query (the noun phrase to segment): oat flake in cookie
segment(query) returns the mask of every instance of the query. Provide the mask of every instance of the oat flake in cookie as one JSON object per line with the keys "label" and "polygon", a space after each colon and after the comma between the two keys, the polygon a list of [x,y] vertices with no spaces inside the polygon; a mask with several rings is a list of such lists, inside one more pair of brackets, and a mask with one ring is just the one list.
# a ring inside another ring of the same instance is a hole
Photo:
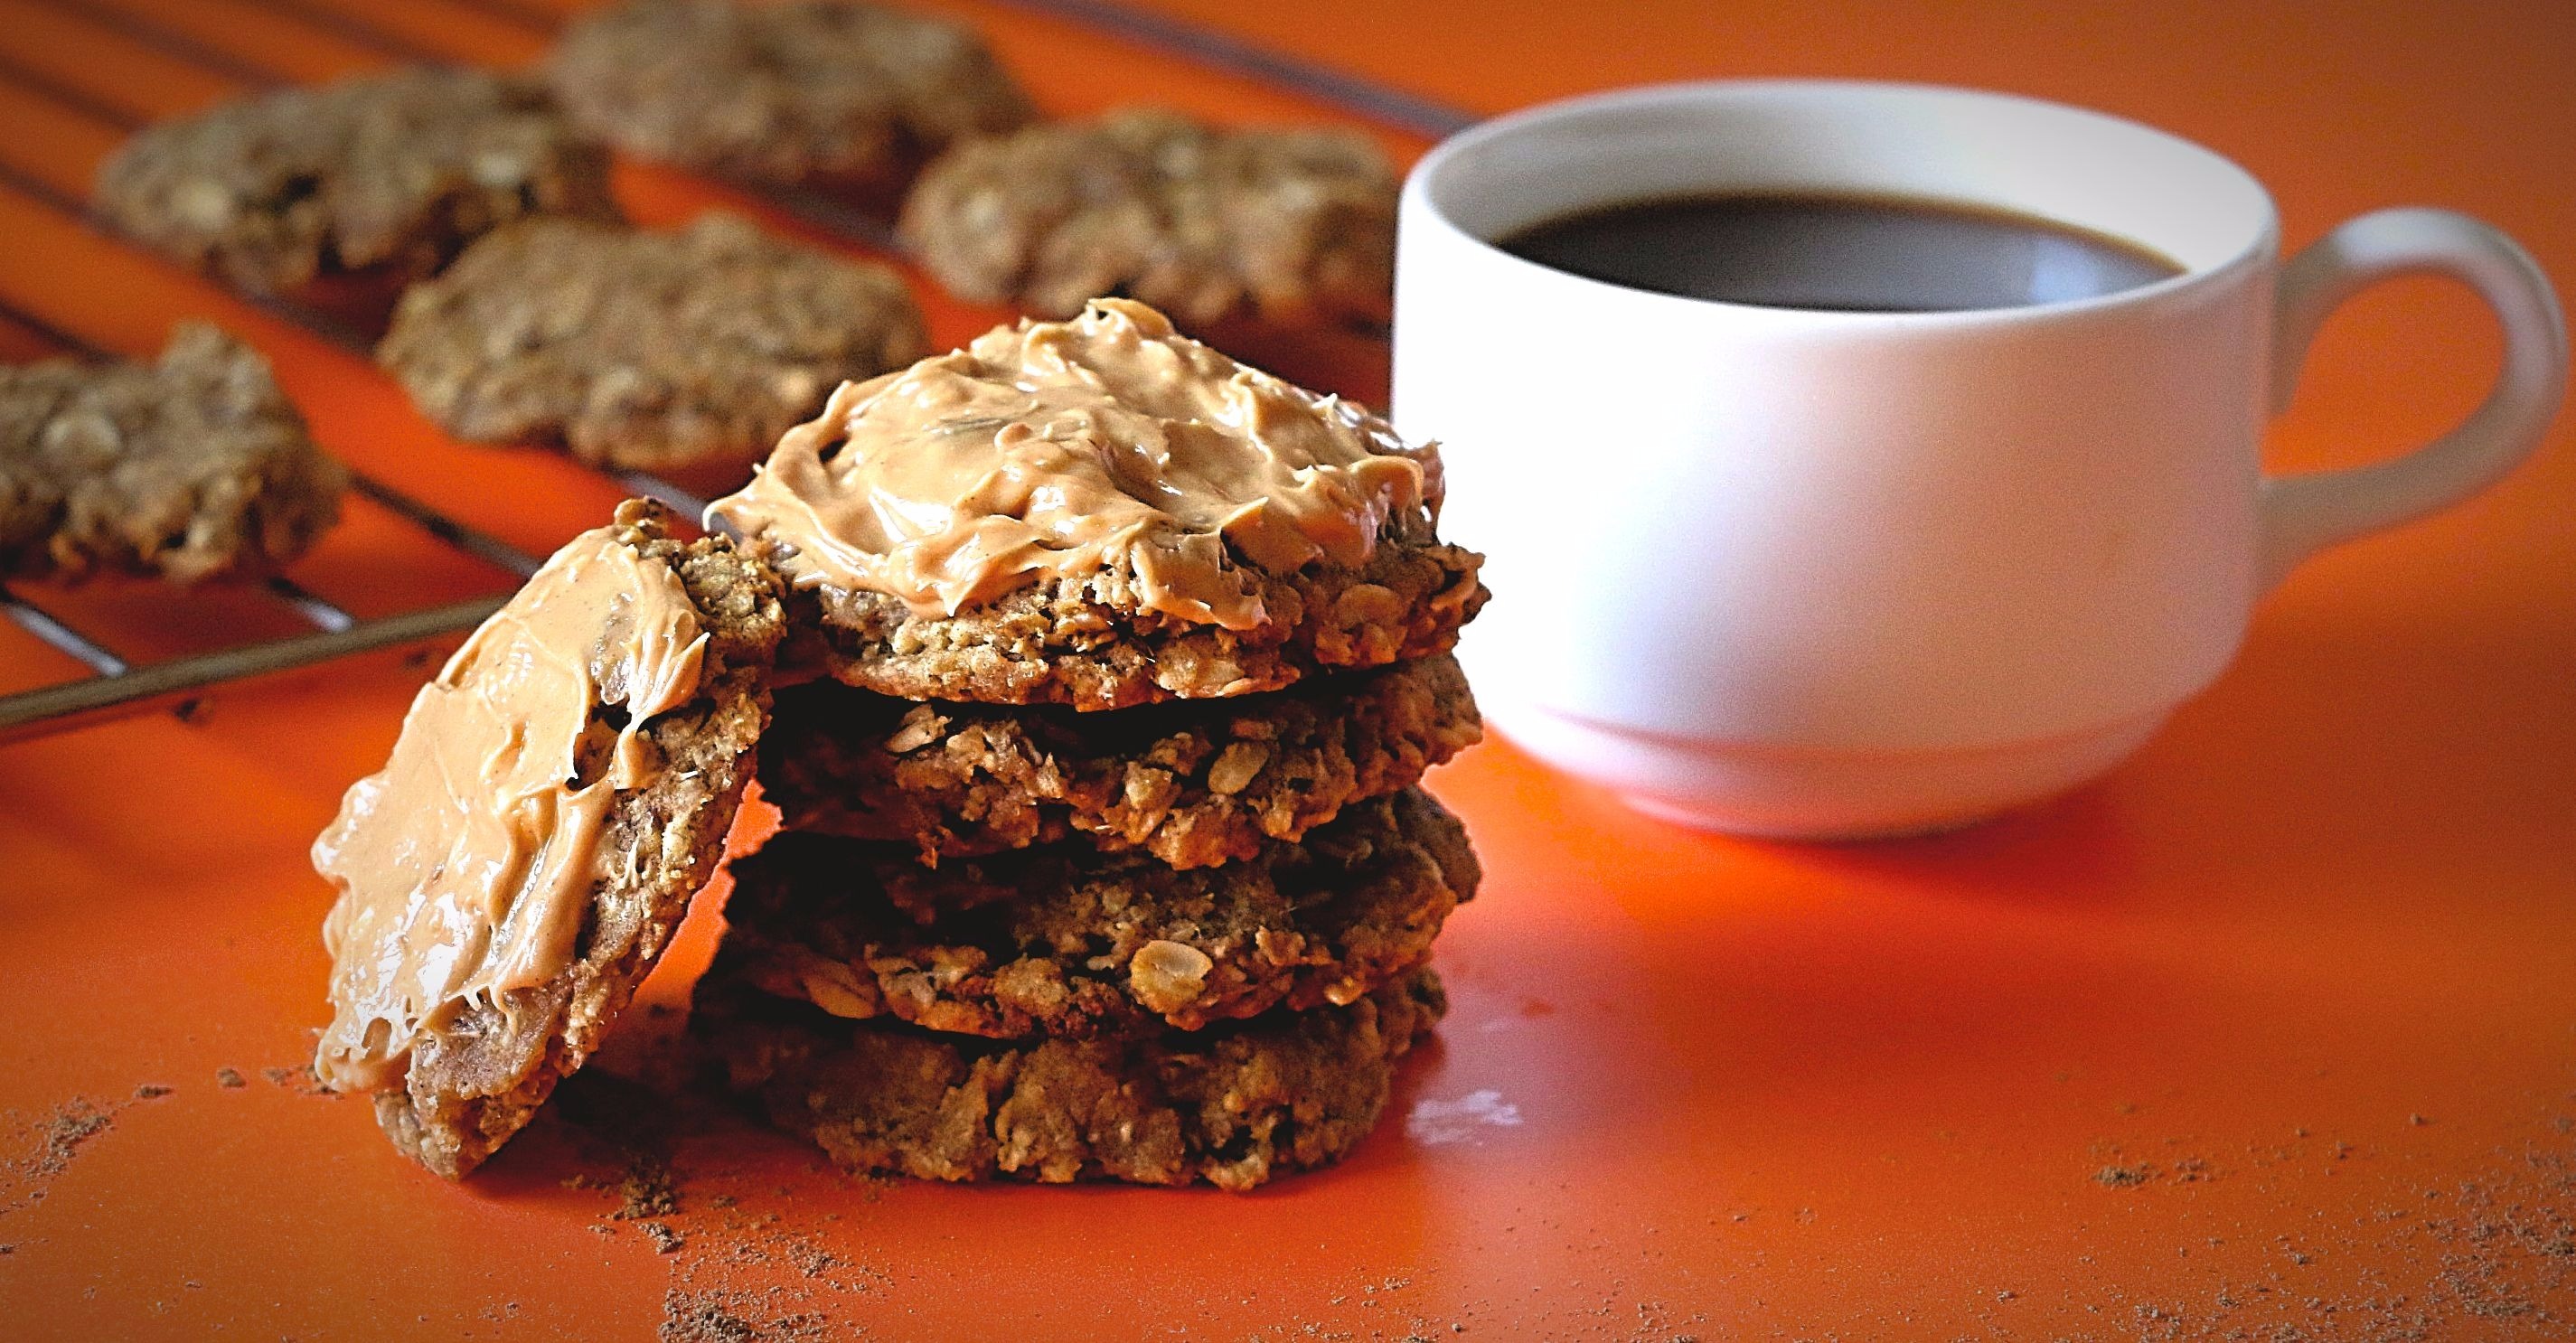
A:
{"label": "oat flake in cookie", "polygon": [[1436,449],[1408,445],[1359,406],[1294,387],[1178,334],[1157,310],[1109,298],[1072,321],[996,328],[965,348],[835,392],[821,417],[788,432],[749,486],[711,506],[710,520],[776,544],[815,637],[808,651],[842,681],[894,697],[1115,708],[1164,699],[1232,696],[1282,688],[1315,670],[1377,666],[1446,651],[1485,598],[1475,554],[1437,539],[1441,477]]}
{"label": "oat flake in cookie", "polygon": [[632,0],[584,18],[565,32],[548,69],[557,93],[584,125],[637,155],[753,181],[886,187],[898,184],[911,168],[961,136],[1019,127],[1033,115],[1028,99],[973,32],[961,25],[857,0],[784,0],[778,3],[737,3],[732,0]]}
{"label": "oat flake in cookie", "polygon": [[92,364],[66,358],[0,369],[0,578],[83,577],[103,572],[155,576],[181,583],[270,575],[303,553],[336,521],[349,473],[314,444],[299,412],[278,387],[265,360],[248,346],[210,325],[182,323],[157,362]]}
{"label": "oat flake in cookie", "polygon": [[922,317],[903,281],[889,269],[770,237],[738,217],[710,213],[679,233],[661,233],[590,221],[542,219],[511,225],[480,240],[439,277],[406,291],[377,354],[426,413],[460,439],[562,445],[582,460],[658,470],[716,459],[748,462],[769,449],[786,429],[813,414],[840,379],[870,377],[918,358],[924,349]]}
{"label": "oat flake in cookie", "polygon": [[536,213],[618,218],[607,187],[607,153],[573,129],[539,85],[522,78],[460,69],[419,67],[245,98],[137,132],[99,171],[95,207],[117,229],[169,255],[255,291],[287,291],[327,274],[381,269],[407,279],[433,274],[470,241],[503,222]]}
{"label": "oat flake in cookie", "polygon": [[901,232],[929,270],[953,292],[976,301],[1012,304],[1044,317],[1071,317],[1091,297],[1117,293],[1160,307],[1193,326],[1241,312],[1278,324],[1383,323],[1390,313],[1398,177],[1384,153],[1368,137],[1343,129],[1219,129],[1161,109],[1129,109],[1089,122],[1044,125],[964,143],[926,170],[905,201]]}
{"label": "oat flake in cookie", "polygon": [[782,622],[775,579],[758,559],[718,537],[684,543],[670,536],[660,506],[637,501],[621,506],[615,523],[575,538],[478,630],[415,699],[386,768],[354,785],[313,851],[315,866],[339,891],[323,931],[332,958],[331,1009],[314,1068],[335,1091],[372,1093],[379,1121],[400,1149],[445,1177],[467,1174],[524,1125],[562,1077],[582,1065],[653,964],[720,855],[767,711],[766,680]]}

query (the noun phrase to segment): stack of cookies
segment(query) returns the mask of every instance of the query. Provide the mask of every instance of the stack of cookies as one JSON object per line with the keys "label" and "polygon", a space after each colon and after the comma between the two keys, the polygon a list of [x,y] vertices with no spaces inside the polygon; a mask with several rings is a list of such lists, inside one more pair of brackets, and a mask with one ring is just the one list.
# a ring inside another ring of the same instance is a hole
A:
{"label": "stack of cookies", "polygon": [[685,541],[660,509],[638,502],[564,549],[422,689],[386,769],[354,786],[314,857],[341,894],[327,925],[334,1013],[316,1067],[333,1088],[369,1093],[396,1144],[441,1174],[462,1175],[499,1148],[598,1045],[710,876],[754,768],[784,829],[735,868],[728,931],[697,995],[693,1031],[727,1084],[854,1172],[1247,1186],[1339,1157],[1374,1125],[1397,1061],[1442,1011],[1430,944],[1480,876],[1463,828],[1417,782],[1480,735],[1473,700],[1448,650],[1485,598],[1476,555],[1438,540],[1439,461],[1361,410],[1237,365],[1134,302],[1101,299],[1068,323],[1025,323],[833,394],[823,416],[788,433],[747,487],[710,508],[720,533]]}
{"label": "stack of cookies", "polygon": [[1242,1186],[1337,1158],[1370,1129],[1385,1102],[1394,1062],[1441,1011],[1431,940],[1479,878],[1463,827],[1415,784],[1480,733],[1472,698],[1447,648],[1483,598],[1473,554],[1437,542],[1438,462],[1355,409],[1270,379],[1180,336],[1151,308],[1105,300],[1067,324],[1026,324],[836,395],[822,418],[789,434],[754,483],[712,510],[736,534],[772,548],[792,594],[787,665],[814,677],[779,691],[758,774],[785,827],[762,851],[736,863],[725,943],[697,998],[697,1029],[734,1086],[852,1171]]}

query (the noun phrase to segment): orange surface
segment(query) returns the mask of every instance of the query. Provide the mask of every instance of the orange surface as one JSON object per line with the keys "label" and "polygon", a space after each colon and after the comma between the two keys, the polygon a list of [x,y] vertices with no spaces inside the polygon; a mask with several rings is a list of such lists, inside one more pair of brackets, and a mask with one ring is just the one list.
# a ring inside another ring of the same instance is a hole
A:
{"label": "orange surface", "polygon": [[[676,1139],[681,1246],[665,1255],[579,1177],[615,1176],[616,1154],[552,1116],[462,1188],[412,1170],[377,1136],[365,1110],[262,1077],[304,1062],[321,1012],[323,888],[302,855],[346,784],[381,760],[420,668],[380,658],[220,701],[197,722],[145,718],[0,751],[0,1337],[648,1338],[671,1308],[715,1304],[775,1337],[1257,1337],[2550,1339],[2576,1327],[2576,435],[2563,425],[2535,462],[2461,510],[2312,563],[2265,606],[2239,666],[2112,779],[2051,806],[1954,838],[1845,850],[1733,843],[1643,821],[1494,743],[1434,778],[1479,836],[1491,877],[1442,943],[1457,1011],[1404,1081],[1388,1124],[1344,1167],[1251,1195],[844,1183],[790,1142],[713,1120]],[[2295,244],[2367,206],[2414,201],[2472,210],[2518,234],[2559,277],[2575,275],[2576,9],[2527,3],[2474,6],[1509,4],[1153,2],[1164,10],[1478,111],[1650,77],[1817,72],[1953,80],[2085,102],[2167,126],[2235,156],[2274,186]],[[367,365],[0,184],[0,299],[97,343],[140,353],[179,315],[216,318],[263,346],[334,450],[524,546],[542,549],[602,517],[615,490],[557,459],[447,444]],[[527,61],[549,0],[0,0],[0,74],[27,69],[114,114],[168,115],[235,91],[234,77],[136,39],[137,17],[300,79],[384,61],[380,29],[467,61]],[[2273,448],[2278,466],[2353,463],[2434,432],[2470,405],[2493,367],[2494,335],[2469,300],[2429,284],[2376,291],[2331,328]],[[1331,108],[990,0],[955,0],[1058,112],[1150,97],[1234,118],[1333,119]],[[363,505],[297,575],[326,596],[383,611],[494,589],[507,580]],[[0,77],[0,164],[75,196],[118,127]],[[236,634],[249,617],[101,590],[73,603],[98,632],[157,653]],[[1243,347],[1294,374],[1377,395],[1382,346],[1260,338]],[[637,167],[619,181],[640,218],[669,222],[736,194]],[[40,684],[76,669],[12,628],[0,628],[0,688]],[[55,1161],[36,1160],[35,1126],[91,1105],[113,1121]],[[647,997],[679,1003],[716,930],[703,910]],[[924,292],[943,341],[994,319]],[[0,322],[0,350],[24,358],[41,338]]]}

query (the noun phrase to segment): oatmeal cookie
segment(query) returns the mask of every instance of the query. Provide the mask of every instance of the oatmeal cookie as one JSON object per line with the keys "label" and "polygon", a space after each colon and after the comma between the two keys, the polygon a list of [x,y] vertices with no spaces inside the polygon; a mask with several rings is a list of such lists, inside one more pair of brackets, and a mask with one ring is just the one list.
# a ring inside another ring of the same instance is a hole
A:
{"label": "oatmeal cookie", "polygon": [[1112,709],[1166,699],[1224,697],[1280,689],[1313,672],[1377,666],[1444,653],[1487,596],[1476,575],[1482,557],[1437,538],[1441,478],[1436,448],[1404,444],[1385,422],[1350,403],[1297,388],[1177,334],[1163,314],[1137,302],[1108,298],[1074,321],[998,328],[962,349],[835,392],[822,416],[789,432],[746,488],[712,505],[710,520],[778,545],[804,615],[798,652],[847,684],[901,698]]}
{"label": "oatmeal cookie", "polygon": [[253,291],[286,292],[326,274],[382,270],[404,279],[432,275],[474,238],[507,221],[539,213],[615,219],[604,149],[575,133],[538,83],[464,68],[415,68],[258,95],[140,131],[99,169],[95,208],[117,229],[162,252]]}
{"label": "oatmeal cookie", "polygon": [[[1202,1027],[1271,1010],[1347,1004],[1423,963],[1446,916],[1473,895],[1481,876],[1462,825],[1425,794],[1410,790],[1358,805],[1299,844],[1275,844],[1246,861],[1182,873],[1143,857],[1062,851],[955,866],[935,875],[851,841],[789,832],[735,865],[726,946],[745,978],[777,996],[802,998],[839,1017],[893,1016],[935,1031],[1009,1038],[1040,1034],[1069,1037]],[[968,906],[916,923],[925,906]]]}
{"label": "oatmeal cookie", "polygon": [[301,415],[278,387],[264,358],[242,342],[210,325],[182,323],[156,363],[89,364],[67,359],[0,368],[0,577],[85,576],[102,571],[157,576],[181,583],[271,574],[302,554],[336,521],[348,472],[313,444]]}
{"label": "oatmeal cookie", "polygon": [[1472,695],[1454,659],[1445,654],[1379,669],[1312,679],[1271,695],[1148,705],[1109,714],[1084,714],[1048,705],[1016,708],[894,700],[825,681],[780,691],[775,723],[763,739],[760,770],[765,798],[780,808],[788,828],[915,845],[924,864],[1082,837],[1105,851],[1142,850],[1174,868],[1204,867],[1253,856],[1271,841],[1294,842],[1350,804],[1405,788],[1482,736]]}
{"label": "oatmeal cookie", "polygon": [[1429,1032],[1447,1006],[1438,979],[1427,966],[1344,1007],[1271,1015],[1201,1033],[1169,1033],[1135,1038],[1004,1042],[938,1036],[883,1022],[851,1022],[760,993],[731,975],[721,959],[698,989],[692,1027],[732,1089],[754,1098],[779,1128],[814,1140],[834,1163],[854,1175],[888,1171],[950,1182],[1000,1177],[1056,1183],[1093,1179],[1176,1186],[1199,1181],[1241,1192],[1280,1174],[1326,1165],[1346,1154],[1371,1130],[1388,1100],[1396,1061]]}
{"label": "oatmeal cookie", "polygon": [[657,470],[710,459],[749,460],[768,450],[788,427],[813,415],[838,380],[874,376],[923,354],[923,320],[903,281],[889,269],[768,237],[740,218],[710,213],[680,233],[656,233],[591,221],[534,219],[497,231],[470,247],[444,274],[405,292],[377,354],[425,413],[461,439],[565,446],[581,460]]}
{"label": "oatmeal cookie", "polygon": [[767,712],[769,665],[783,624],[776,577],[761,559],[720,538],[676,540],[659,505],[630,501],[613,523],[571,541],[468,641],[415,700],[385,769],[355,784],[313,850],[315,866],[339,891],[323,933],[332,958],[331,1019],[317,1051],[316,1074],[334,1090],[372,1095],[380,1124],[403,1152],[450,1179],[469,1172],[525,1125],[562,1077],[581,1067],[650,969],[720,856]]}
{"label": "oatmeal cookie", "polygon": [[813,619],[800,627],[800,651],[846,683],[905,698],[1117,708],[1169,699],[1224,697],[1281,689],[1316,671],[1377,665],[1445,653],[1488,595],[1476,576],[1481,556],[1418,534],[1396,536],[1359,569],[1318,568],[1251,578],[1268,618],[1244,631],[1166,618],[1144,607],[1135,574],[1108,572],[1021,589],[969,611],[924,614],[883,593],[821,586],[799,589],[798,600]]}
{"label": "oatmeal cookie", "polygon": [[582,19],[567,31],[550,62],[550,80],[565,104],[594,132],[641,156],[757,182],[888,185],[961,136],[1013,129],[1034,116],[1029,100],[973,31],[961,25],[856,0],[791,0],[758,4],[721,0],[633,0]]}
{"label": "oatmeal cookie", "polygon": [[1070,317],[1095,296],[1125,295],[1170,311],[1194,327],[1238,312],[1279,323],[1385,322],[1390,311],[1398,177],[1386,156],[1366,135],[1339,129],[1218,129],[1168,111],[1130,108],[1091,122],[1044,125],[964,143],[926,169],[904,202],[901,234],[933,275],[962,298],[1016,306],[1045,317]]}

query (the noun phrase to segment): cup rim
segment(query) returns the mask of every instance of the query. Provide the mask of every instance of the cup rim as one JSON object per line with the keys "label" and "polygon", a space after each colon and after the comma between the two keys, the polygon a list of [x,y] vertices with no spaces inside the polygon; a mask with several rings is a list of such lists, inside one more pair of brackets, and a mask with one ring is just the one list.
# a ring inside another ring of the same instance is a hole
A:
{"label": "cup rim", "polygon": [[[1878,324],[1913,326],[2008,324],[2152,304],[2263,262],[2278,252],[2281,225],[2277,204],[2259,179],[2233,160],[2191,139],[2118,114],[2018,93],[1928,82],[1819,77],[1815,78],[1735,78],[1660,82],[1575,95],[1507,112],[1454,133],[1428,150],[1408,172],[1401,192],[1404,216],[1426,218],[1488,258],[1518,272],[1689,311],[1714,311],[1759,320],[1848,327]],[[2147,284],[2099,295],[2001,307],[1913,311],[1871,311],[1773,306],[1673,294],[1595,279],[1516,256],[1457,221],[1437,197],[1432,184],[1445,167],[1462,155],[1531,128],[1589,114],[1637,106],[1696,101],[1714,95],[1784,94],[1802,91],[1917,95],[1975,100],[2075,118],[2161,139],[2234,178],[2260,206],[2261,217],[2249,238],[2227,255]]]}

